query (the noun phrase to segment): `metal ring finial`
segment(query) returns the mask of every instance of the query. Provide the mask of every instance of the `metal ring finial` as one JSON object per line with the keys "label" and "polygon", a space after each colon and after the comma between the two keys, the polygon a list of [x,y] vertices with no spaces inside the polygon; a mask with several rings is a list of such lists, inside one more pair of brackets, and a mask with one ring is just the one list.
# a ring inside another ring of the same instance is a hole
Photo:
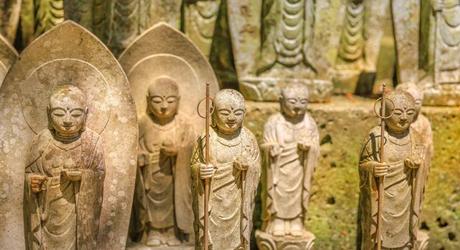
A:
{"label": "metal ring finial", "polygon": [[377,103],[381,102],[382,104],[380,105],[384,105],[384,103],[382,101],[382,97],[380,97],[374,102],[374,106],[373,110],[375,115],[379,118],[383,119],[387,119],[391,117],[393,115],[394,111],[394,102],[390,99],[386,98],[384,99],[390,101],[393,107],[393,108],[389,115],[387,116],[386,117],[383,113],[382,115],[376,110],[377,106]]}
{"label": "metal ring finial", "polygon": [[[200,107],[203,102],[206,101],[206,98],[203,98],[198,104],[196,109],[197,111],[198,116],[204,119],[206,119],[206,116],[201,114],[200,111]],[[210,109],[209,114],[212,114],[214,111],[214,105],[213,98],[209,97],[210,101]]]}

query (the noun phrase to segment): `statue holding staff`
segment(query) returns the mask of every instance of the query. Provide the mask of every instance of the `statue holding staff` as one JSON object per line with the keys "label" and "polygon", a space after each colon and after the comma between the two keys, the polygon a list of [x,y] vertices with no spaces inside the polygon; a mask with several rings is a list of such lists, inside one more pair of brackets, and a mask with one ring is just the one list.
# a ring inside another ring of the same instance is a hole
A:
{"label": "statue holding staff", "polygon": [[419,189],[416,187],[421,183],[425,166],[424,160],[426,149],[422,140],[411,127],[417,113],[414,99],[409,93],[398,90],[391,93],[384,99],[385,111],[383,115],[385,124],[385,128],[383,132],[383,147],[385,153],[382,159],[380,155],[382,135],[380,126],[374,127],[369,133],[364,143],[360,158],[359,170],[360,176],[360,201],[359,206],[361,217],[360,221],[362,238],[361,249],[372,249],[377,245],[376,232],[378,206],[377,178],[384,177],[382,197],[383,205],[381,213],[382,217],[381,234],[380,240],[383,249],[420,249],[417,242],[418,235],[419,209],[417,202]]}
{"label": "statue holding staff", "polygon": [[[229,89],[218,91],[214,99],[214,109],[209,137],[209,145],[204,145],[204,141],[200,140],[196,148],[192,162],[193,194],[193,202],[195,217],[195,227],[196,247],[202,248],[204,209],[203,211],[204,180],[210,178],[210,192],[208,204],[209,223],[208,227],[209,249],[249,249],[252,226],[252,217],[254,206],[254,201],[260,176],[259,149],[254,135],[242,125],[245,114],[244,98],[239,92]],[[210,153],[209,158],[210,164],[205,164],[205,155],[204,148],[209,146]]]}

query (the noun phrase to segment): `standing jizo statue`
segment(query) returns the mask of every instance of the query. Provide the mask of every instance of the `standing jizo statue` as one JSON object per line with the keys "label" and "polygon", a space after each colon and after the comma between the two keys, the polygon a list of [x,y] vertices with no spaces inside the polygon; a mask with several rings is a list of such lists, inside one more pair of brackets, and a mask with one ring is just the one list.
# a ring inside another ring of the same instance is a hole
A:
{"label": "standing jizo statue", "polygon": [[145,232],[146,236],[145,244],[149,246],[175,246],[188,241],[193,229],[193,221],[191,195],[191,182],[190,159],[196,137],[192,125],[185,115],[178,112],[180,98],[178,86],[174,79],[164,76],[160,76],[148,87],[147,100],[147,113],[139,120],[139,135],[138,174],[134,209],[135,221],[135,230],[141,234]]}
{"label": "standing jizo statue", "polygon": [[[423,249],[419,241],[418,229],[421,208],[419,200],[423,193],[423,189],[419,185],[424,185],[426,148],[424,142],[411,126],[417,114],[415,100],[409,93],[398,90],[389,94],[384,103],[385,107],[385,114],[384,147],[384,154],[381,160],[380,155],[380,142],[382,138],[380,126],[374,127],[369,133],[365,141],[361,154],[359,167],[360,179],[360,203],[361,217],[360,222],[362,238],[361,249],[373,249],[377,243],[376,228],[377,222],[378,200],[383,201],[383,208],[381,212],[382,219],[380,240],[382,241],[382,249]],[[379,177],[383,177],[383,192],[378,195],[377,189]]]}
{"label": "standing jizo statue", "polygon": [[[205,179],[210,178],[210,193],[208,203],[209,224],[208,229],[209,249],[217,250],[232,249],[249,249],[252,226],[252,218],[254,206],[254,201],[260,176],[259,149],[255,137],[249,130],[242,126],[245,114],[244,98],[239,92],[229,89],[218,91],[214,100],[214,110],[212,118],[212,128],[209,135],[209,145],[204,145],[204,141],[200,141],[196,148],[192,163],[193,191],[195,220],[196,246],[201,250],[203,241],[204,227],[203,223],[204,213],[204,189],[203,184]],[[210,164],[206,165],[204,147],[209,147],[210,153]]]}
{"label": "standing jizo statue", "polygon": [[101,208],[104,177],[105,170],[102,143],[99,135],[85,126],[86,119],[88,112],[85,95],[79,88],[72,85],[58,85],[51,95],[48,110],[49,128],[42,131],[35,137],[31,145],[29,163],[26,167],[25,205],[27,249],[95,249]]}
{"label": "standing jizo statue", "polygon": [[319,135],[315,121],[307,112],[308,96],[308,88],[300,84],[291,84],[282,90],[280,100],[281,112],[271,116],[265,125],[262,148],[265,152],[264,170],[266,178],[264,188],[264,218],[263,232],[258,231],[256,237],[260,249],[286,249],[290,247],[301,249],[309,249],[313,244],[314,236],[304,228],[304,221],[309,202],[313,173],[317,163],[319,154]]}

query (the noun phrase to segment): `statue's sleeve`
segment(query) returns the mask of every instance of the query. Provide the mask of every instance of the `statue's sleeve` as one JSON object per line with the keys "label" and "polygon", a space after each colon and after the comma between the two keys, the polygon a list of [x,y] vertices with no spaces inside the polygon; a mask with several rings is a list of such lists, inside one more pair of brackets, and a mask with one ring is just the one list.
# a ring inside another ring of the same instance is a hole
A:
{"label": "statue's sleeve", "polygon": [[93,132],[93,134],[83,138],[83,145],[82,156],[86,165],[82,166],[81,170],[82,174],[79,191],[77,197],[77,224],[79,225],[77,235],[78,248],[87,249],[95,249],[96,245],[96,237],[98,232],[100,215],[101,211],[103,196],[103,192],[105,173],[105,166],[103,146],[101,138]]}
{"label": "statue's sleeve", "polygon": [[263,169],[262,170],[263,174],[262,175],[263,177],[261,193],[262,199],[262,205],[265,209],[262,210],[262,218],[265,228],[265,223],[269,221],[271,215],[276,213],[273,197],[274,196],[273,181],[274,176],[273,172],[276,164],[275,160],[271,158],[270,151],[273,145],[280,145],[277,137],[276,122],[273,116],[267,122],[264,127],[263,139],[260,147],[262,151],[262,157],[261,157]]}
{"label": "statue's sleeve", "polygon": [[253,226],[253,213],[255,205],[255,198],[257,193],[257,189],[259,184],[261,172],[260,157],[260,153],[257,141],[254,135],[248,131],[247,134],[248,137],[244,146],[247,154],[250,158],[251,163],[248,169],[246,174],[244,186],[245,190],[244,199],[244,204],[242,232],[244,238],[245,238],[248,248],[250,244],[250,239],[251,233]]}
{"label": "statue's sleeve", "polygon": [[41,135],[37,135],[32,141],[25,171],[24,190],[24,207],[25,227],[26,249],[39,249],[42,245],[40,234],[42,234],[41,217],[42,210],[44,203],[44,199],[46,196],[45,190],[36,194],[32,193],[30,183],[30,175],[34,174],[45,175],[44,171],[40,163],[40,160],[43,150],[40,146],[41,145],[40,140]]}
{"label": "statue's sleeve", "polygon": [[311,186],[314,172],[317,165],[320,152],[319,133],[315,122],[311,117],[309,120],[309,124],[308,124],[311,129],[307,141],[310,142],[310,148],[305,155],[304,162],[304,177],[302,197],[302,204],[305,212],[308,207],[311,191]]}
{"label": "statue's sleeve", "polygon": [[179,228],[187,234],[192,233],[193,227],[192,195],[191,192],[192,187],[191,166],[191,160],[193,151],[194,141],[196,137],[193,127],[186,122],[185,122],[177,129],[182,130],[175,168],[174,175],[174,186],[175,190],[174,195],[176,220],[178,228]]}
{"label": "statue's sleeve", "polygon": [[201,239],[203,230],[203,226],[201,218],[203,217],[202,204],[204,192],[204,187],[199,174],[200,168],[200,164],[204,164],[203,148],[204,150],[204,137],[200,137],[195,144],[192,156],[191,163],[192,189],[192,204],[194,215],[194,224],[193,224],[195,235],[195,240],[196,246],[201,246]]}

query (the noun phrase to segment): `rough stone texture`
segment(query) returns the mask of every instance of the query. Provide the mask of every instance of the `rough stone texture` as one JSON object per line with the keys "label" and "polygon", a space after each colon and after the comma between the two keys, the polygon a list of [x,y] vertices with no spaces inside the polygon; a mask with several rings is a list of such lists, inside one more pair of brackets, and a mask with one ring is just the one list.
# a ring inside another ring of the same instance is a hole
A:
{"label": "rough stone texture", "polygon": [[[332,102],[327,104],[310,104],[310,111],[317,123],[320,131],[321,153],[320,162],[313,179],[313,188],[306,225],[311,232],[316,236],[315,249],[355,249],[356,245],[357,217],[359,189],[358,161],[360,150],[360,146],[370,128],[378,123],[372,111],[372,101],[358,98],[353,103],[341,98],[333,98]],[[460,178],[460,171],[457,167],[460,163],[458,134],[460,134],[460,110],[456,108],[423,107],[422,112],[429,118],[432,123],[434,138],[435,154],[428,180],[422,216],[422,227],[428,230],[430,238],[429,249],[460,249],[458,230],[460,226],[460,189],[458,185]],[[246,125],[256,136],[260,141],[263,130],[263,125],[269,116],[279,111],[279,105],[275,103],[265,103],[247,102],[247,114]],[[260,228],[260,221],[255,221],[255,226]],[[260,206],[255,207],[259,209],[260,214]]]}
{"label": "rough stone texture", "polygon": [[5,38],[0,35],[0,87],[7,73],[11,66],[16,60],[18,56],[18,54],[16,51]]}
{"label": "rough stone texture", "polygon": [[[234,61],[240,84],[240,89],[247,99],[259,101],[276,101],[280,88],[291,82],[298,82],[310,87],[311,101],[316,102],[327,101],[332,91],[332,68],[337,56],[340,29],[345,9],[342,1],[287,1],[279,0],[262,4],[264,1],[252,1],[246,0],[242,1],[228,0],[227,6]],[[292,29],[291,25],[304,28],[293,29],[293,32],[282,32],[276,29]],[[286,44],[295,44],[294,48]],[[292,56],[293,50],[298,51]],[[279,49],[282,43],[284,47]],[[289,17],[286,16],[289,11]]]}
{"label": "rough stone texture", "polygon": [[86,126],[101,135],[103,144],[106,168],[102,209],[98,237],[99,249],[121,249],[125,247],[135,179],[137,140],[137,122],[134,103],[130,95],[127,78],[121,67],[110,52],[97,38],[80,26],[68,20],[34,41],[21,55],[6,78],[0,94],[0,136],[2,140],[0,147],[0,245],[6,249],[24,249],[23,205],[24,173],[28,151],[33,136],[39,131],[47,127],[46,107],[51,89],[57,84],[72,83],[78,86],[86,93],[90,110]]}

